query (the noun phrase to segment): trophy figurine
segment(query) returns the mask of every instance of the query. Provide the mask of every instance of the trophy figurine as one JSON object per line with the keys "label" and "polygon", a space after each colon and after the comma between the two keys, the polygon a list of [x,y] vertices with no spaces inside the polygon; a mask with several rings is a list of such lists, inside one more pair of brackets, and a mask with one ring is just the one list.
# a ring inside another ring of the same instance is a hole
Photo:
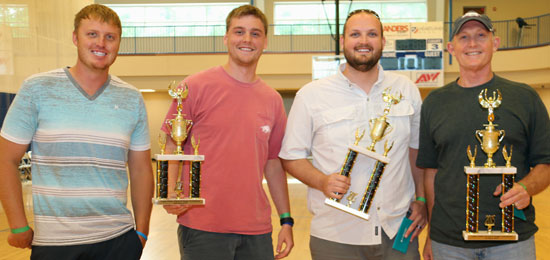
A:
{"label": "trophy figurine", "polygon": [[377,118],[371,119],[369,123],[371,130],[370,132],[371,142],[367,149],[357,146],[364,135],[364,131],[359,135],[359,129],[356,129],[354,145],[349,146],[349,150],[344,163],[339,174],[349,177],[356,159],[358,152],[377,161],[372,173],[360,205],[353,207],[358,193],[350,189],[345,197],[348,203],[344,204],[338,199],[326,199],[324,203],[366,220],[369,220],[368,210],[380,181],[380,179],[387,163],[389,163],[389,158],[386,157],[394,143],[388,147],[388,142],[385,143],[385,151],[383,155],[375,153],[375,144],[389,134],[394,129],[387,121],[387,116],[392,105],[398,104],[402,98],[402,94],[396,95],[389,94],[392,88],[387,88],[382,93],[384,102],[387,104],[383,111],[383,115]]}
{"label": "trophy figurine", "polygon": [[492,228],[495,224],[495,215],[486,215],[486,218],[484,223],[487,228],[487,233],[490,234],[492,233]]}
{"label": "trophy figurine", "polygon": [[481,148],[487,155],[488,159],[482,168],[475,165],[475,159],[477,152],[477,145],[472,155],[469,145],[466,151],[471,164],[464,167],[467,178],[466,217],[466,230],[463,231],[463,239],[468,240],[491,241],[518,241],[518,236],[514,229],[514,206],[512,205],[506,207],[501,210],[502,216],[501,231],[496,231],[492,229],[495,224],[495,215],[487,215],[484,223],[488,230],[478,230],[479,206],[480,195],[479,193],[480,175],[485,174],[502,174],[502,195],[512,188],[517,169],[511,165],[512,149],[509,156],[504,145],[502,152],[506,162],[506,166],[496,166],[492,158],[494,153],[499,149],[500,143],[503,139],[505,134],[504,130],[496,130],[496,124],[492,124],[495,118],[494,113],[494,109],[498,108],[502,101],[502,96],[499,90],[497,90],[497,95],[494,91],[492,97],[487,98],[487,88],[479,93],[479,102],[482,107],[488,109],[488,120],[489,124],[484,124],[485,130],[476,130],[475,136],[481,144]]}
{"label": "trophy figurine", "polygon": [[[200,197],[200,169],[201,164],[204,159],[204,155],[198,155],[198,148],[199,144],[195,142],[194,136],[190,139],[194,150],[194,155],[184,155],[182,144],[186,141],[193,122],[184,118],[183,109],[183,101],[187,98],[188,90],[187,84],[183,88],[175,86],[175,81],[169,85],[169,95],[177,101],[177,113],[175,118],[166,120],[165,124],[169,130],[171,139],[176,143],[176,148],[173,154],[165,154],[166,137],[159,136],[159,145],[161,149],[160,154],[155,154],[155,158],[157,162],[156,190],[156,194],[153,200],[153,204],[166,205],[182,204],[195,205],[205,205],[205,199]],[[185,197],[184,187],[182,175],[182,169],[186,163],[184,162],[188,162],[190,168],[189,175],[189,196]],[[171,165],[177,166],[177,174],[173,180],[168,173],[168,161],[176,161],[179,163]],[[169,190],[170,184],[174,185],[173,192]]]}

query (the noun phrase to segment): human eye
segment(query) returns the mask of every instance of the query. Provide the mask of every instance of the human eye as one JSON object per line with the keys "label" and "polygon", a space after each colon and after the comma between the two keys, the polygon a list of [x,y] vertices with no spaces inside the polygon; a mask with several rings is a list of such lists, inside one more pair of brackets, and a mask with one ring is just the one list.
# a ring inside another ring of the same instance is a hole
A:
{"label": "human eye", "polygon": [[115,40],[116,40],[116,36],[114,35],[109,34],[109,35],[106,36],[107,39],[112,41]]}
{"label": "human eye", "polygon": [[479,33],[475,35],[475,39],[476,41],[480,41],[481,42],[486,41],[487,37],[487,34],[485,33]]}
{"label": "human eye", "polygon": [[374,32],[369,32],[368,35],[370,37],[377,37],[378,35],[378,33]]}
{"label": "human eye", "polygon": [[97,33],[95,32],[88,32],[87,35],[91,37],[96,37],[97,35]]}
{"label": "human eye", "polygon": [[357,32],[353,32],[349,35],[352,37],[359,37],[359,33]]}
{"label": "human eye", "polygon": [[258,31],[254,31],[251,33],[253,37],[261,37],[262,36],[262,32]]}

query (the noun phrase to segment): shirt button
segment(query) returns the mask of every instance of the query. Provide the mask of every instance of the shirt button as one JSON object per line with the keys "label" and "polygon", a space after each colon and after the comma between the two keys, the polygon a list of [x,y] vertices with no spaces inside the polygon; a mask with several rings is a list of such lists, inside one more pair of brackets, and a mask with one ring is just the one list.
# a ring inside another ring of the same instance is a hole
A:
{"label": "shirt button", "polygon": [[380,207],[377,207],[377,210],[380,210]]}

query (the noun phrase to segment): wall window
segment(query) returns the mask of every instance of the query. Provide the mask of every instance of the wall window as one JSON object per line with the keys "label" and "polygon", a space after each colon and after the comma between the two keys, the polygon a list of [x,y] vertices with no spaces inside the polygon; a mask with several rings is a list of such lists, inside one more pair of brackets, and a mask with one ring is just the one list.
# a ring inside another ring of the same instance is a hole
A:
{"label": "wall window", "polygon": [[12,34],[13,38],[20,38],[29,36],[29,21],[28,6],[21,4],[0,4],[0,26],[6,25],[10,27]]}
{"label": "wall window", "polygon": [[225,33],[225,19],[231,10],[237,7],[248,3],[246,2],[233,2],[229,3],[186,3],[176,4],[106,4],[115,11],[116,11],[121,20],[123,28],[123,37],[162,37],[185,36],[223,36]]}
{"label": "wall window", "polygon": [[[281,35],[300,34],[304,35],[327,34],[334,33],[335,29],[336,6],[333,1],[323,2],[274,2],[274,13],[275,35]],[[426,0],[412,0],[380,1],[340,1],[339,10],[339,14],[341,29],[349,12],[358,9],[370,9],[379,14],[383,23],[396,22],[427,22],[427,5]]]}

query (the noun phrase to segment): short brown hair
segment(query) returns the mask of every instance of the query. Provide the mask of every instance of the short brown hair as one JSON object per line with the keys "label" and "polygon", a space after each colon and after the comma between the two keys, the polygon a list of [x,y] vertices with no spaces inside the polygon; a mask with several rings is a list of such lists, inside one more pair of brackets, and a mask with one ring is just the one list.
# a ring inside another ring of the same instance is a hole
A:
{"label": "short brown hair", "polygon": [[110,8],[106,6],[99,4],[92,4],[83,8],[75,15],[74,24],[74,31],[76,32],[78,29],[82,20],[87,19],[94,18],[98,19],[102,22],[108,23],[114,25],[120,29],[120,33],[122,33],[122,29],[121,22],[116,12]]}
{"label": "short brown hair", "polygon": [[232,10],[228,15],[226,19],[226,32],[228,32],[230,25],[232,19],[235,18],[242,18],[240,17],[251,15],[259,19],[260,19],[264,26],[265,33],[267,36],[268,28],[268,24],[267,19],[265,15],[261,10],[254,6],[250,5],[242,5]]}
{"label": "short brown hair", "polygon": [[349,13],[346,19],[344,26],[344,31],[343,35],[345,36],[345,31],[348,20],[353,16],[357,14],[363,13],[373,15],[380,23],[381,36],[383,36],[383,32],[384,32],[382,24],[379,16],[375,11],[368,9],[357,9]]}

